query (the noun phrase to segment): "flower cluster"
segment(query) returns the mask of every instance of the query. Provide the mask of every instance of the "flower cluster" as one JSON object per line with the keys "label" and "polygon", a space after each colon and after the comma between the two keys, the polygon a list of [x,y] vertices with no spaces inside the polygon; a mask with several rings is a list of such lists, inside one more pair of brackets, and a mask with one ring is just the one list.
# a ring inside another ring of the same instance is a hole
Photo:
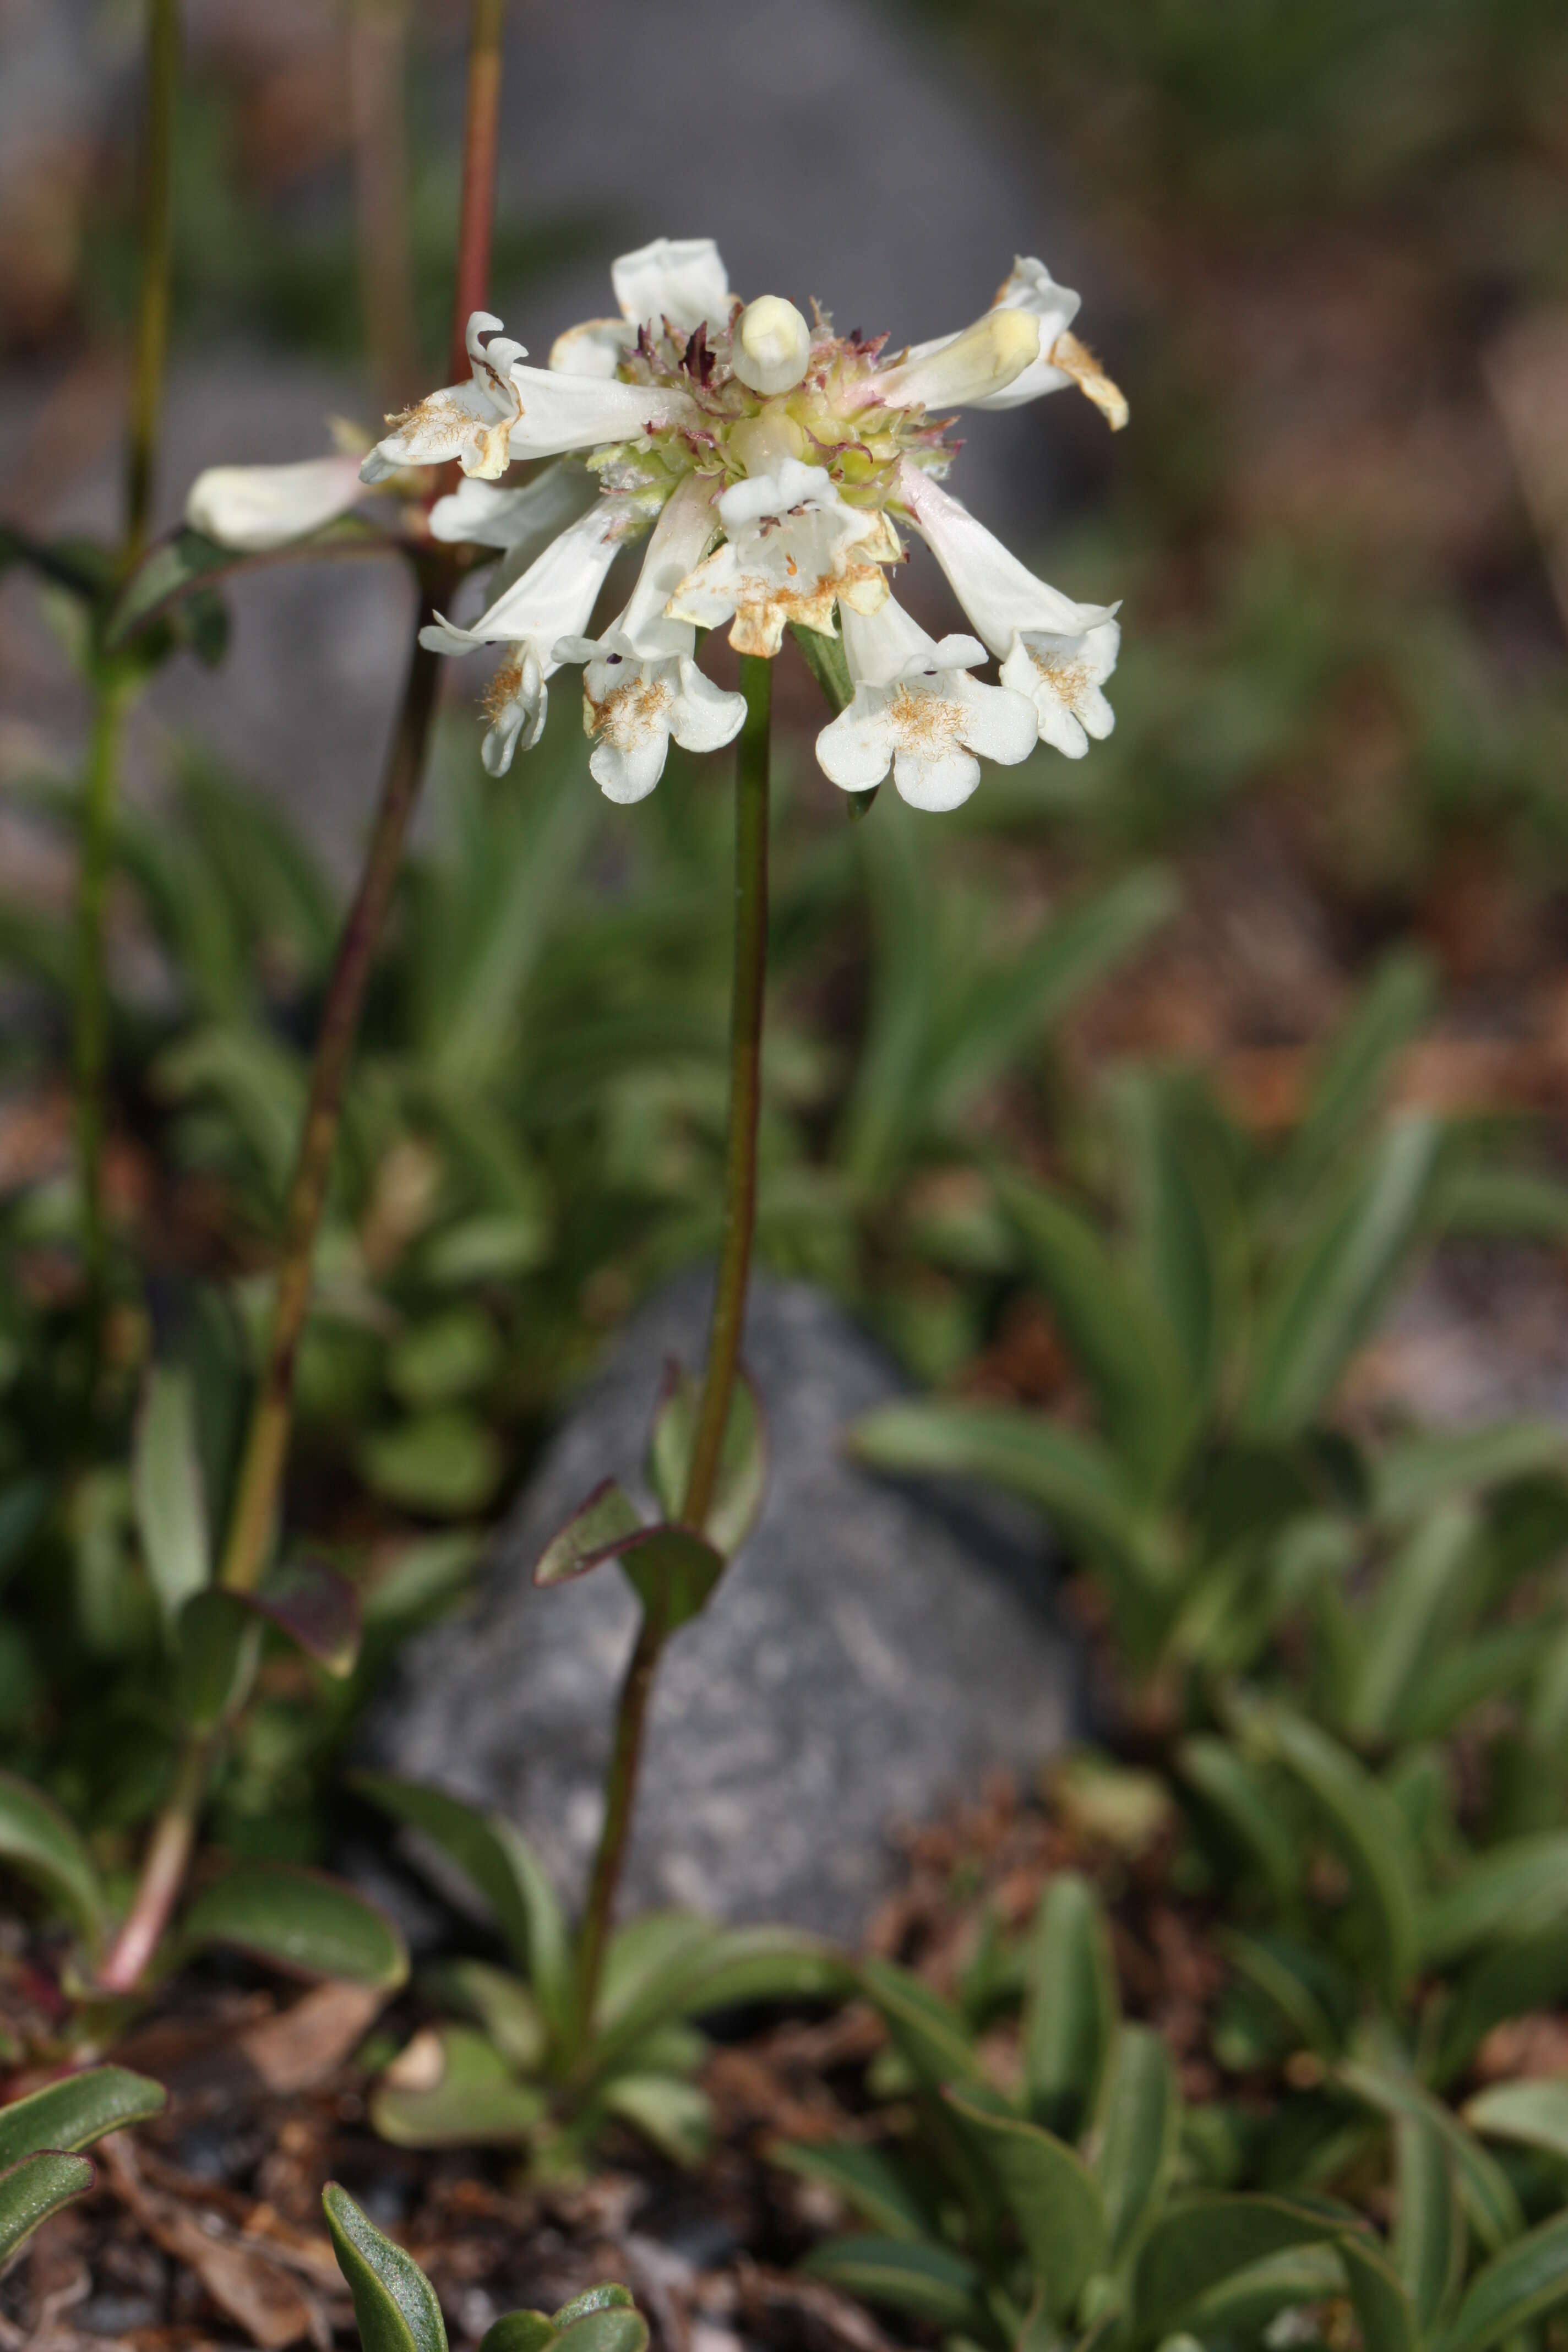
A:
{"label": "flower cluster", "polygon": [[[491,604],[469,626],[437,618],[425,643],[449,654],[492,643],[507,648],[487,699],[486,766],[499,773],[542,731],[550,677],[564,664],[581,664],[593,773],[610,798],[633,802],[655,787],[671,739],[689,750],[716,749],[740,730],[745,702],[708,680],[695,664],[697,630],[724,625],[741,654],[772,657],[790,625],[840,637],[854,698],[817,739],[819,762],[834,782],[858,792],[891,773],[903,797],[923,808],[954,807],[975,788],[981,757],[1017,762],[1041,740],[1076,758],[1114,724],[1102,688],[1117,659],[1116,608],[1077,603],[1037,579],[940,485],[954,453],[945,433],[956,409],[1008,407],[1075,382],[1118,428],[1126,403],[1069,328],[1079,301],[1037,260],[1019,259],[984,317],[960,332],[889,355],[884,339],[844,337],[776,297],[738,301],[711,240],[658,241],[613,265],[619,317],[588,321],[558,338],[542,370],[482,311],[468,321],[469,383],[438,391],[397,418],[362,465],[362,483],[396,485],[410,468],[456,462],[466,479],[430,510],[434,536],[504,550]],[[933,641],[892,597],[888,582],[911,531],[929,544],[975,633]],[[599,637],[585,635],[602,586],[621,546],[647,535],[647,552],[629,602]],[[221,501],[197,485],[191,518],[222,537]],[[501,484],[510,464],[546,460],[521,488]],[[971,675],[991,655],[1000,662],[997,685]],[[325,475],[310,482],[319,504],[332,495]]]}

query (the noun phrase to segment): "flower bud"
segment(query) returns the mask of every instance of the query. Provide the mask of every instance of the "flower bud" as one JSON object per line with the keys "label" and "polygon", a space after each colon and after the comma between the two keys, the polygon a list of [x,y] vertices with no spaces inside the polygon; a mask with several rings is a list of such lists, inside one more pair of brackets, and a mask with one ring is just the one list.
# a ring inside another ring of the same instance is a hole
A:
{"label": "flower bud", "polygon": [[747,305],[733,327],[732,364],[735,374],[751,389],[766,396],[786,392],[803,381],[810,356],[810,330],[803,315],[787,299],[766,295]]}
{"label": "flower bud", "polygon": [[999,392],[1014,382],[1040,354],[1040,320],[1026,310],[997,308],[950,341],[900,362],[872,381],[888,402],[935,408],[963,406]]}

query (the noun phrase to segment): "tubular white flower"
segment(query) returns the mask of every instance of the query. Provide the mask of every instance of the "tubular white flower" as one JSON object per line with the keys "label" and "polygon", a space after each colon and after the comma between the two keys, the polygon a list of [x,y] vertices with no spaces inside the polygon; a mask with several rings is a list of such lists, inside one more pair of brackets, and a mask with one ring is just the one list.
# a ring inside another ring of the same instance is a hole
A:
{"label": "tubular white flower", "polygon": [[729,642],[742,654],[773,656],[789,623],[831,632],[835,602],[865,612],[875,611],[889,593],[881,566],[901,553],[896,534],[883,515],[848,507],[825,469],[786,457],[773,472],[731,485],[718,501],[725,541],[693,570],[666,606],[669,618],[713,627],[734,616]]}
{"label": "tubular white flower", "polygon": [[732,739],[745,719],[745,698],[719,688],[701,673],[694,661],[695,628],[665,614],[669,596],[700,557],[717,525],[711,481],[693,475],[672,496],[654,530],[633,595],[615,624],[597,641],[575,635],[562,638],[553,648],[555,658],[584,663],[584,725],[595,744],[589,769],[608,798],[626,804],[647,796],[662,775],[670,740],[693,751],[714,751]]}
{"label": "tubular white flower", "polygon": [[482,748],[485,763],[492,774],[505,772],[516,748],[531,749],[542,734],[547,709],[546,680],[560,665],[554,651],[557,640],[584,629],[599,591],[620,546],[641,527],[642,517],[625,503],[602,496],[589,511],[562,531],[532,565],[468,628],[439,616],[420,631],[420,642],[430,650],[457,655],[486,643],[510,642],[515,652],[497,673],[484,708],[492,723]]}
{"label": "tubular white flower", "polygon": [[310,534],[350,509],[364,495],[357,457],[329,456],[289,465],[210,467],[199,475],[187,495],[184,517],[189,526],[226,547],[247,552],[264,552]]}
{"label": "tubular white flower", "polygon": [[600,487],[585,467],[561,463],[549,466],[524,486],[507,489],[474,478],[464,478],[455,491],[435,501],[428,519],[431,536],[443,542],[477,544],[507,551],[552,537],[593,505]]}
{"label": "tubular white flower", "polygon": [[732,363],[735,374],[750,388],[770,397],[795,388],[805,376],[811,355],[811,331],[804,315],[792,304],[780,297],[763,296],[748,305],[736,320],[732,335]]}
{"label": "tubular white flower", "polygon": [[[489,312],[475,311],[467,323],[466,342],[472,368],[472,383],[439,390],[404,414],[387,420],[394,426],[363,460],[360,478],[373,484],[405,466],[438,464],[457,458],[465,473],[493,480],[504,472],[510,457],[509,434],[521,410],[512,372],[527,355],[525,347],[500,333],[502,322]],[[493,330],[492,340],[487,346],[479,338]]]}
{"label": "tubular white flower", "polygon": [[1121,639],[1115,607],[1078,604],[1034,575],[956,499],[926,478],[907,468],[911,478],[901,485],[908,508],[979,635],[1002,661],[1001,677],[1008,687],[1029,695],[1037,710],[1040,738],[1072,758],[1083,755],[1089,737],[1110,734],[1115,717],[1100,688],[1114,668]]}
{"label": "tubular white flower", "polygon": [[[1074,383],[1101,410],[1112,430],[1121,430],[1128,423],[1129,406],[1119,387],[1107,376],[1093,354],[1069,330],[1081,304],[1079,294],[1057,283],[1044,264],[1033,257],[1016,257],[1012,272],[998,289],[992,310],[1028,313],[1039,321],[1039,353],[1018,375],[961,404],[989,410],[1015,407]],[[963,337],[945,337],[910,347],[901,365],[911,369],[952,348]]]}
{"label": "tubular white flower", "polygon": [[882,782],[890,765],[899,794],[915,807],[932,812],[952,809],[970,797],[979,782],[981,756],[1011,765],[1026,758],[1037,741],[1036,710],[1026,695],[971,678],[966,673],[985,659],[984,648],[973,637],[954,634],[936,642],[889,596],[873,616],[847,611],[842,618],[846,657],[856,689],[852,703],[816,738],[817,761],[830,780],[847,791],[864,791]]}
{"label": "tubular white flower", "polygon": [[611,266],[612,285],[622,314],[619,319],[595,319],[566,331],[553,342],[548,362],[553,371],[612,377],[643,325],[657,328],[665,318],[678,333],[688,336],[701,322],[721,323],[730,310],[728,275],[715,242],[709,238],[677,240],[660,237],[636,252],[618,257]]}
{"label": "tubular white flower", "polygon": [[946,410],[984,404],[1004,391],[1039,360],[1040,321],[1027,311],[997,308],[955,336],[923,349],[868,379],[868,391],[887,404]]}

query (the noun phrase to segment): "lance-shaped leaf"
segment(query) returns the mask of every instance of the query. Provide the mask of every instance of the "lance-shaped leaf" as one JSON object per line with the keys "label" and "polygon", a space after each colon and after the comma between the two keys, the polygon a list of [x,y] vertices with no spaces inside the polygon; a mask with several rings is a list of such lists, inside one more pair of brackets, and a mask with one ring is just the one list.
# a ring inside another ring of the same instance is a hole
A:
{"label": "lance-shaped leaf", "polygon": [[1352,2095],[1398,2122],[1407,2118],[1426,2124],[1439,2136],[1453,2162],[1466,2210],[1479,2237],[1493,2250],[1520,2235],[1523,2217],[1512,2185],[1499,2165],[1446,2105],[1394,2065],[1358,2060],[1344,2063],[1334,2071],[1333,2080]]}
{"label": "lance-shaped leaf", "polygon": [[1556,2157],[1568,2157],[1568,2081],[1558,2079],[1506,2081],[1491,2085],[1468,2101],[1462,2112],[1466,2122],[1478,2133],[1537,2148]]}
{"label": "lance-shaped leaf", "polygon": [[1030,1269],[1042,1286],[1075,1361],[1094,1391],[1103,1426],[1121,1461],[1130,1465],[1142,1491],[1159,1493],[1180,1464],[1193,1426],[1194,1383],[1171,1325],[1139,1281],[1111,1256],[1090,1222],[1057,1194],[1038,1185],[1007,1178],[1000,1184],[1001,1200],[1018,1228]]}
{"label": "lance-shaped leaf", "polygon": [[594,1490],[546,1546],[534,1569],[534,1585],[546,1586],[570,1580],[616,1556],[618,1544],[643,1528],[642,1515],[616,1481],[608,1478]]}
{"label": "lance-shaped leaf", "polygon": [[919,2081],[929,2089],[941,2090],[952,2083],[967,2087],[983,2086],[985,2077],[958,2011],[910,1972],[871,1958],[860,1963],[860,1975],[865,1992],[879,2012],[893,2043]]}
{"label": "lance-shaped leaf", "polygon": [[468,1879],[490,1912],[515,1960],[525,1972],[542,2011],[556,2031],[563,2022],[570,1993],[570,1954],[565,1919],[546,1875],[522,1834],[500,1813],[486,1813],[432,1787],[363,1771],[352,1775],[351,1785],[368,1801],[432,1840]]}
{"label": "lance-shaped leaf", "polygon": [[177,1364],[158,1364],[149,1373],[137,1422],[132,1465],[136,1521],[146,1570],[171,1629],[187,1600],[208,1584],[211,1573],[210,1545],[193,1391],[189,1370]]}
{"label": "lance-shaped leaf", "polygon": [[1449,2328],[1438,2340],[1437,2352],[1489,2352],[1489,2347],[1519,2336],[1568,2298],[1568,2214],[1559,2213],[1498,2254],[1474,2278]]}
{"label": "lance-shaped leaf", "polygon": [[1421,2338],[1414,2304],[1400,2276],[1381,2248],[1359,2232],[1348,2232],[1336,2242],[1360,2327],[1363,2352],[1418,2352]]}
{"label": "lance-shaped leaf", "polygon": [[339,2183],[331,2182],[322,2191],[322,2205],[338,2264],[350,2289],[363,2352],[447,2352],[447,2336],[439,2305],[428,2279],[409,2255],[376,2228]]}
{"label": "lance-shaped leaf", "polygon": [[1521,1938],[1560,1923],[1568,1910],[1568,1832],[1550,1831],[1508,1841],[1468,1864],[1452,1885],[1427,1903],[1422,1918],[1422,1947],[1425,1958],[1439,1964],[1451,1961],[1477,1945],[1498,1937]]}
{"label": "lance-shaped leaf", "polygon": [[526,2143],[546,2116],[548,2100],[540,2086],[520,2080],[501,2053],[485,2034],[464,2025],[447,2024],[420,2032],[382,2077],[372,2098],[371,2116],[378,2133],[396,2146],[428,2147],[450,2146],[519,2146]]}
{"label": "lance-shaped leaf", "polygon": [[621,1546],[616,1556],[649,1618],[668,1634],[701,1613],[727,1565],[723,1554],[697,1532],[677,1525],[646,1528]]}
{"label": "lance-shaped leaf", "polygon": [[1293,1906],[1301,1883],[1303,1862],[1299,1843],[1283,1820],[1263,1771],[1242,1758],[1229,1743],[1215,1736],[1199,1734],[1181,1742],[1176,1758],[1183,1777],[1218,1815],[1260,1870],[1277,1906],[1288,1911]]}
{"label": "lance-shaped leaf", "polygon": [[94,2166],[81,2155],[49,2151],[31,2155],[0,2175],[0,2263],[8,2259],[42,2222],[94,2185]]}
{"label": "lance-shaped leaf", "polygon": [[1466,2232],[1452,2159],[1443,2137],[1426,2117],[1405,2115],[1394,2121],[1396,2212],[1393,2246],[1394,2264],[1412,2300],[1423,2337],[1430,2336],[1458,2289],[1466,2256]]}
{"label": "lance-shaped leaf", "polygon": [[1181,2101],[1170,2056],[1159,2033],[1143,2025],[1122,2024],[1117,2039],[1115,2059],[1101,2118],[1093,2166],[1103,2197],[1110,2263],[1123,2263],[1162,2204],[1174,2162],[1181,2116]]}
{"label": "lance-shaped leaf", "polygon": [[812,2250],[799,2264],[801,2271],[862,2298],[948,2328],[973,2329],[980,2304],[981,2276],[973,2264],[937,2243],[912,2244],[898,2239],[864,2236],[835,2239]]}
{"label": "lance-shaped leaf", "polygon": [[357,1662],[361,1634],[361,1611],[358,1589],[339,1572],[318,1563],[303,1563],[280,1570],[256,1591],[246,1596],[247,1605],[336,1679],[347,1678]]}
{"label": "lance-shaped leaf", "polygon": [[826,2187],[875,2231],[905,2242],[916,2243],[931,2233],[931,2221],[898,2168],[878,2149],[851,2143],[773,2142],[766,2150],[771,2162],[800,2177]]}
{"label": "lance-shaped leaf", "polygon": [[[735,1381],[721,1451],[714,1496],[702,1533],[729,1559],[751,1532],[763,1504],[767,1467],[764,1423],[760,1402],[749,1375],[742,1369]],[[682,1514],[701,1400],[700,1385],[679,1364],[668,1364],[651,1428],[647,1469],[649,1481],[668,1520],[679,1521]]]}
{"label": "lance-shaped leaf", "polygon": [[855,1988],[855,1970],[832,1945],[799,1931],[767,1927],[723,1928],[685,1914],[649,1914],[616,1936],[606,1966],[593,2043],[594,2071],[602,2076],[654,2031],[671,2021],[765,2000],[841,1999]]}
{"label": "lance-shaped leaf", "polygon": [[1107,1924],[1095,1890],[1079,1873],[1060,1872],[1051,1880],[1040,1903],[1030,1941],[1023,2022],[1024,2070],[1026,2103],[1036,2119],[1066,2137],[1076,2137],[1090,2110],[1108,2062],[1118,2022],[1118,2000]]}
{"label": "lance-shaped leaf", "polygon": [[168,2096],[163,2085],[121,2067],[103,2066],[71,2075],[0,2107],[0,2170],[44,2150],[78,2152],[110,2132],[132,2126],[162,2111]]}
{"label": "lance-shaped leaf", "polygon": [[1204,2297],[1231,2279],[1275,2255],[1338,2236],[1348,2217],[1342,2210],[1282,2197],[1204,2193],[1175,2206],[1152,2230],[1137,2263],[1134,2294],[1135,2311],[1141,2332],[1166,2335],[1178,2327]]}
{"label": "lance-shaped leaf", "polygon": [[1313,1725],[1280,1707],[1268,1707],[1249,1719],[1261,1742],[1311,1798],[1347,1868],[1381,1991],[1388,2001],[1394,2001],[1415,1964],[1417,1947],[1414,1863],[1405,1825],[1390,1795],[1350,1751]]}
{"label": "lance-shaped leaf", "polygon": [[110,617],[105,642],[110,651],[195,594],[206,591],[226,575],[284,559],[351,557],[392,552],[397,542],[369,524],[345,516],[310,538],[265,551],[241,551],[224,545],[186,526],[151,547],[126,584]]}
{"label": "lance-shaped leaf", "polygon": [[1048,2306],[1061,2319],[1072,2310],[1088,2278],[1100,2266],[1106,2251],[1107,2234],[1103,2199],[1097,2180],[1074,2150],[1049,2132],[1019,2117],[993,2115],[951,2088],[946,2095],[948,2106],[979,2141],[1022,2237],[1035,2279],[1044,2286]]}
{"label": "lance-shaped leaf", "polygon": [[0,1772],[0,1867],[13,1871],[61,1906],[95,1949],[101,1938],[106,1919],[106,1900],[98,1873],[84,1841],[65,1814],[44,1793],[14,1774]]}
{"label": "lance-shaped leaf", "polygon": [[197,1733],[210,1732],[226,1720],[243,1702],[251,1686],[260,1629],[237,1593],[209,1587],[192,1595],[180,1611],[176,1627],[177,1693],[179,1707],[186,1723]]}
{"label": "lance-shaped leaf", "polygon": [[1241,1416],[1244,1432],[1254,1436],[1289,1436],[1305,1427],[1327,1399],[1355,1349],[1364,1339],[1405,1265],[1422,1224],[1437,1165],[1438,1129],[1430,1118],[1408,1115],[1394,1123],[1352,1185],[1309,1230],[1287,1261],[1260,1314],[1253,1378]]}
{"label": "lance-shaped leaf", "polygon": [[407,1978],[407,1954],[400,1933],[381,1911],[344,1884],[320,1873],[277,1864],[241,1863],[195,1897],[182,1920],[182,1937],[187,1947],[228,1946],[308,1975],[345,1979],[393,1990]]}

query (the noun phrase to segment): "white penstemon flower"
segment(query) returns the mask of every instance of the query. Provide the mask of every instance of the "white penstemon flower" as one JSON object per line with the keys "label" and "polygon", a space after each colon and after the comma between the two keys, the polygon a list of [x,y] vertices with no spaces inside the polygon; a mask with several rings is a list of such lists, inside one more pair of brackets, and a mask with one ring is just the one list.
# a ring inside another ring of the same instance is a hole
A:
{"label": "white penstemon flower", "polygon": [[[973,791],[982,757],[1013,763],[1041,740],[1075,758],[1114,723],[1102,688],[1119,648],[1115,607],[1078,604],[1037,578],[938,484],[952,459],[943,411],[1011,406],[1075,383],[1119,428],[1127,404],[1070,329],[1079,303],[1037,260],[1019,258],[985,315],[957,333],[887,356],[883,339],[845,338],[773,295],[742,305],[711,239],[658,240],[613,265],[618,318],[591,320],[558,338],[542,370],[483,312],[468,321],[469,383],[441,390],[396,418],[363,465],[363,483],[398,486],[410,467],[456,462],[466,478],[430,509],[431,536],[504,550],[489,607],[468,627],[439,619],[423,635],[445,653],[498,642],[508,649],[487,701],[486,765],[499,772],[542,730],[548,678],[563,662],[582,663],[593,774],[612,799],[641,799],[658,780],[670,740],[697,751],[728,742],[742,723],[744,699],[714,688],[696,666],[696,630],[724,625],[741,654],[772,657],[790,625],[842,637],[854,700],[817,739],[823,770],[846,789],[865,790],[887,774],[916,806],[952,807]],[[251,478],[289,469],[238,469],[196,485],[190,517],[219,538],[274,545],[343,510],[357,492],[339,460],[284,486]],[[931,546],[975,633],[933,641],[889,598],[888,578],[911,530]],[[653,527],[643,571],[619,618],[595,638],[585,633],[617,549]],[[572,454],[586,459],[544,469],[520,489],[500,487],[510,463]],[[999,660],[999,686],[970,675],[989,653]]]}

